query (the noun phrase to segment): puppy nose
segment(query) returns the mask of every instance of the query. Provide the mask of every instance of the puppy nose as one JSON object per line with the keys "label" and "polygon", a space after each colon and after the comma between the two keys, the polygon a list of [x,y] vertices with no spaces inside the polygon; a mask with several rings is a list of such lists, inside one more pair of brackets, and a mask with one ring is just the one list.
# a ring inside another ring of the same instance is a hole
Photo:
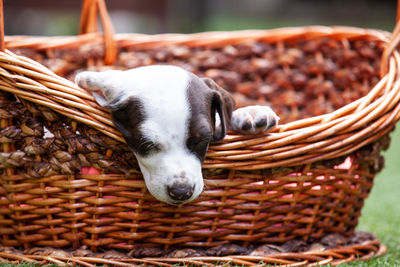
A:
{"label": "puppy nose", "polygon": [[184,183],[175,183],[171,186],[167,186],[167,190],[168,194],[171,198],[172,199],[178,201],[184,201],[188,199],[193,195],[194,189],[195,186],[192,186],[188,184]]}

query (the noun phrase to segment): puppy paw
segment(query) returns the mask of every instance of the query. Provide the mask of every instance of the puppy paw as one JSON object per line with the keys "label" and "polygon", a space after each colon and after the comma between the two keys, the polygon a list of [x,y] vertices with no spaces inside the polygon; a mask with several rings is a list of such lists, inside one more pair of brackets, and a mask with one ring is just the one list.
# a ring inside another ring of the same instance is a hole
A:
{"label": "puppy paw", "polygon": [[267,106],[260,106],[256,105],[237,109],[232,114],[232,121],[231,119],[232,130],[236,131],[242,134],[257,134],[271,129],[278,125],[279,118],[271,108]]}

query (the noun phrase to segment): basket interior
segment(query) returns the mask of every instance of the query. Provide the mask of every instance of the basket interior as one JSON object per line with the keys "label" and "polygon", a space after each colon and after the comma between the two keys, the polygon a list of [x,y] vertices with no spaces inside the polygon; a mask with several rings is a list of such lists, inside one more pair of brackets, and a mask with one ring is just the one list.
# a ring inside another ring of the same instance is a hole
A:
{"label": "basket interior", "polygon": [[208,77],[214,79],[219,85],[233,93],[238,107],[257,104],[271,106],[281,118],[281,124],[332,112],[354,101],[367,94],[379,80],[380,62],[384,44],[377,41],[359,39],[355,40],[322,37],[311,39],[298,39],[275,43],[267,43],[259,41],[244,42],[220,47],[212,46],[191,47],[182,45],[172,45],[158,46],[146,49],[137,49],[133,47],[120,48],[117,60],[113,66],[104,66],[102,62],[104,51],[101,45],[84,45],[76,49],[60,49],[39,51],[27,48],[17,49],[13,52],[27,56],[43,64],[60,76],[65,77],[73,81],[76,74],[84,70],[128,69],[153,64],[170,64],[182,67],[202,77]]}

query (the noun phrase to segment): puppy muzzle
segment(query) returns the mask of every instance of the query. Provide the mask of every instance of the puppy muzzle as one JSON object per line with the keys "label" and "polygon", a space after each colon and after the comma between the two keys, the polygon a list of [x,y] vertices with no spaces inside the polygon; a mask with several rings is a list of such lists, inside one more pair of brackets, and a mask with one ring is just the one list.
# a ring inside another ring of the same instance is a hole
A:
{"label": "puppy muzzle", "polygon": [[192,185],[185,183],[175,183],[171,186],[167,186],[167,192],[169,196],[172,200],[180,202],[185,201],[191,198],[194,192],[195,186],[196,185]]}

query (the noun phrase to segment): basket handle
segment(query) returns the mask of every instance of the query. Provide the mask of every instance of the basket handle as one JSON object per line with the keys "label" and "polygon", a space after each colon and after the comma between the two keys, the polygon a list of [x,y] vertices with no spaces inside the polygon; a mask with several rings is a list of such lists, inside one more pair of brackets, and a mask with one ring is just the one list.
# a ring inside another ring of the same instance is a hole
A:
{"label": "basket handle", "polygon": [[99,15],[101,23],[103,27],[103,32],[105,48],[105,56],[104,60],[105,64],[110,65],[114,63],[117,57],[117,46],[115,41],[113,37],[114,35],[114,30],[110,16],[109,16],[105,2],[105,0],[84,0],[81,15],[79,29],[79,34],[84,34],[98,32],[97,21],[97,15]]}
{"label": "basket handle", "polygon": [[[84,0],[81,15],[79,30],[79,34],[84,34],[89,33],[98,32],[97,21],[97,15],[99,15],[103,28],[103,32],[105,48],[105,56],[104,60],[105,64],[110,65],[114,63],[117,57],[117,46],[115,41],[113,37],[114,35],[114,29],[109,15],[104,0]],[[5,51],[4,30],[4,15],[3,0],[0,0],[0,51]]]}
{"label": "basket handle", "polygon": [[392,54],[400,45],[400,0],[397,1],[397,6],[396,23],[391,36],[391,39],[388,45],[383,52],[382,56],[381,65],[381,77],[385,76],[388,72],[388,69],[389,59]]}

